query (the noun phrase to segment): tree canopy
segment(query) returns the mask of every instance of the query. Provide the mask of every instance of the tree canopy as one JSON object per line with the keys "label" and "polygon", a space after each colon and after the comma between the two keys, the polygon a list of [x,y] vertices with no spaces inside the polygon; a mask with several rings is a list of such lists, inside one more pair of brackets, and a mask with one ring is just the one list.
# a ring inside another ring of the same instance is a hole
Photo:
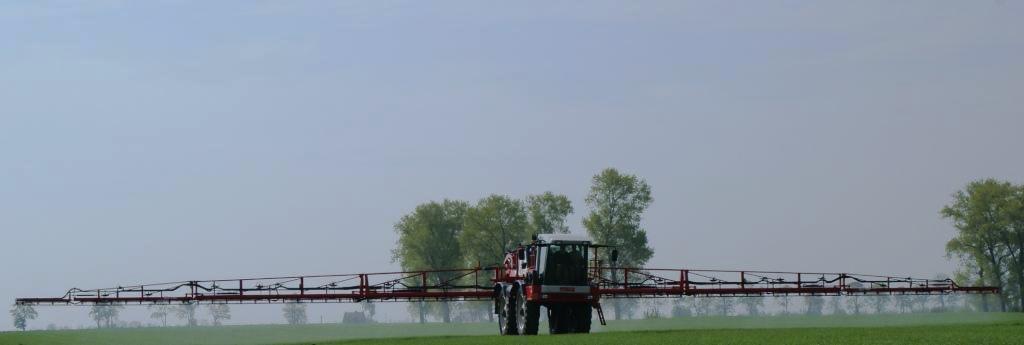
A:
{"label": "tree canopy", "polygon": [[634,175],[623,174],[613,168],[608,168],[592,178],[592,185],[585,201],[591,210],[582,223],[592,238],[599,243],[618,247],[620,266],[643,266],[653,254],[653,250],[649,247],[646,232],[641,226],[642,214],[653,200],[650,186],[643,180]]}
{"label": "tree canopy", "polygon": [[569,228],[566,222],[566,218],[573,212],[573,208],[568,197],[548,191],[538,195],[531,195],[527,197],[526,203],[529,215],[530,229],[531,235],[538,234],[569,233]]}
{"label": "tree canopy", "polygon": [[[653,256],[653,249],[649,248],[646,232],[641,226],[642,214],[653,200],[651,196],[651,188],[644,180],[634,175],[623,174],[613,168],[608,168],[593,177],[589,193],[585,200],[590,209],[589,213],[583,220],[583,224],[593,240],[600,244],[615,246],[619,253],[618,267],[641,267]],[[609,299],[616,319],[631,317],[636,302],[629,299]],[[609,278],[613,281],[618,281],[618,270],[611,270]]]}
{"label": "tree canopy", "polygon": [[467,209],[465,216],[465,225],[462,233],[459,237],[460,246],[464,249],[464,255],[471,266],[479,263],[483,265],[500,264],[505,252],[524,242],[528,241],[530,237],[526,209],[524,202],[501,195],[492,195],[481,200],[473,207]]}
{"label": "tree canopy", "polygon": [[394,227],[399,236],[397,248],[393,252],[393,259],[399,262],[403,269],[408,271],[445,269],[458,268],[462,266],[462,253],[460,249],[458,239],[463,227],[463,220],[469,205],[464,201],[445,200],[441,202],[430,202],[417,206],[412,213],[404,216]]}
{"label": "tree canopy", "polygon": [[[404,270],[409,271],[453,269],[463,267],[464,260],[459,240],[468,206],[465,201],[445,200],[441,202],[432,201],[417,206],[413,212],[404,216],[394,227],[399,236],[397,248],[393,252],[393,260],[398,261]],[[448,302],[441,302],[439,308],[434,304],[414,303],[409,305],[410,309],[420,317],[420,322],[425,322],[425,313],[439,314],[445,322],[450,322],[450,307]],[[432,284],[438,284],[453,277],[442,272],[429,275]]]}

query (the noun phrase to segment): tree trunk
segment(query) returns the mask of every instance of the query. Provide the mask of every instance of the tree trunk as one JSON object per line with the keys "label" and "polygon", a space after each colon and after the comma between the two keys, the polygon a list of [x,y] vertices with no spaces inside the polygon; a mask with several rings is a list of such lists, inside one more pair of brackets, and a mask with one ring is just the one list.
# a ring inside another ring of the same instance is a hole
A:
{"label": "tree trunk", "polygon": [[[982,305],[982,312],[988,312],[989,310],[989,303],[988,294],[983,294],[981,295]],[[979,267],[978,273],[979,277],[979,281],[983,285],[985,281],[984,277],[984,269],[980,268]],[[963,300],[967,301],[967,297]]]}
{"label": "tree trunk", "polygon": [[442,305],[443,322],[446,323],[451,323],[450,308],[449,302],[445,301]]}
{"label": "tree trunk", "polygon": [[1024,224],[1014,225],[1017,234],[1014,245],[1017,248],[1010,247],[1010,254],[1016,265],[1012,267],[1013,273],[1016,276],[1018,284],[1017,305],[1019,308],[1018,312],[1024,312],[1024,236],[1021,235],[1024,234]]}
{"label": "tree trunk", "polygon": [[[994,271],[994,277],[993,275],[995,286],[1000,288],[1004,287],[1003,284],[1003,275],[1000,269],[999,262],[993,248],[989,247],[987,250],[987,258],[991,265]],[[1006,298],[1006,294],[999,294],[1000,308],[1002,312],[1006,312],[1007,302]]]}
{"label": "tree trunk", "polygon": [[419,309],[418,307],[419,313],[419,323],[423,324],[424,322],[425,324],[425,306],[423,301],[419,301]]}
{"label": "tree trunk", "polygon": [[[612,306],[615,317],[615,320],[622,320],[621,314],[621,310],[618,299],[611,299]],[[618,276],[616,268],[613,265],[610,271],[611,271],[611,280],[614,284],[618,282],[617,276]],[[625,284],[622,286],[626,287],[627,285]]]}
{"label": "tree trunk", "polygon": [[[999,294],[1000,310],[1002,312],[1007,312],[1007,302],[1006,295],[1004,292],[1003,294]],[[998,271],[997,267],[994,277],[994,282],[996,286],[1002,288],[1003,286],[1002,274]]]}
{"label": "tree trunk", "polygon": [[1024,312],[1024,291],[1024,272],[1022,272],[1020,268],[1020,264],[1019,260],[1015,259],[1013,260],[1017,262],[1015,267],[1009,272],[1010,277],[1016,278],[1017,282],[1016,290],[1017,288],[1016,300],[1010,302],[1011,306],[1010,308],[1017,308],[1017,312]]}
{"label": "tree trunk", "polygon": [[1017,296],[1018,300],[1019,312],[1024,312],[1024,252],[1018,254],[1016,271],[1018,286],[1018,292]]}

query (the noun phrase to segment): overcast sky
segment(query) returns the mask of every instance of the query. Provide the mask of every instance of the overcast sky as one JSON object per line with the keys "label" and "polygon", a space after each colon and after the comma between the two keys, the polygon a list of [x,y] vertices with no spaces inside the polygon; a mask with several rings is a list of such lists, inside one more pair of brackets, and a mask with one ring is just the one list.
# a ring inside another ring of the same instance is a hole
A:
{"label": "overcast sky", "polygon": [[[0,302],[31,296],[56,296],[73,286],[84,288],[177,280],[392,270],[393,224],[419,203],[446,198],[474,201],[493,193],[519,197],[548,190],[569,195],[576,209],[569,226],[577,233],[591,176],[609,166],[647,179],[655,199],[643,222],[655,252],[650,267],[835,271],[930,276],[955,269],[942,250],[954,229],[937,214],[952,193],[973,179],[992,177],[1024,183],[1024,19],[1024,4],[1017,1],[733,1],[515,2],[317,2],[8,1],[0,7]],[[89,324],[86,308],[39,308],[41,316],[30,326]],[[277,306],[244,315],[237,310],[233,322],[281,322]],[[317,311],[336,321],[344,305]],[[13,328],[5,307],[0,329]],[[141,311],[122,318],[148,322]],[[387,318],[406,318],[399,310]]]}

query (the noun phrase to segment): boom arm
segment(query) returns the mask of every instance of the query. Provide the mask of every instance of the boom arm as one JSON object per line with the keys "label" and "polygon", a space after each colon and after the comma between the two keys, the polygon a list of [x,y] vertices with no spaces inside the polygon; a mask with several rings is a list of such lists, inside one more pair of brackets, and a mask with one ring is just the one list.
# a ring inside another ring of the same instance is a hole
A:
{"label": "boom arm", "polygon": [[[411,301],[486,300],[494,297],[493,283],[500,268],[473,268],[465,269],[258,278],[198,280],[92,289],[71,288],[62,297],[46,298],[17,298],[16,305],[169,304],[210,303],[277,303],[288,302],[327,303],[373,301]],[[640,298],[694,296],[714,297],[731,296],[818,295],[876,295],[907,294],[920,295],[961,293],[968,294],[998,294],[1000,288],[985,286],[960,286],[950,279],[937,280],[864,274],[672,269],[590,267],[588,273],[596,294],[602,297],[631,297]]]}

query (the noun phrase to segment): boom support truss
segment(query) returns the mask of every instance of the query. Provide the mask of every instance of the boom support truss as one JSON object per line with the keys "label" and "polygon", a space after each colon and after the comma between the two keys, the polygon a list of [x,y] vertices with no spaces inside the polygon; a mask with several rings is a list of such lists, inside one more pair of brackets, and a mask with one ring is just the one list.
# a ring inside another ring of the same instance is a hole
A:
{"label": "boom support truss", "polygon": [[[498,268],[473,268],[466,269],[256,278],[199,280],[93,289],[71,288],[62,297],[46,298],[17,298],[15,304],[22,305],[169,304],[218,303],[276,303],[291,302],[324,303],[373,301],[425,301],[488,300],[494,296],[493,286]],[[862,274],[676,269],[590,267],[589,275],[595,293],[601,297],[624,298],[755,296],[792,295],[922,295],[964,293],[969,294],[999,294],[999,288],[983,286],[976,287],[960,286],[950,279],[939,280]]]}

